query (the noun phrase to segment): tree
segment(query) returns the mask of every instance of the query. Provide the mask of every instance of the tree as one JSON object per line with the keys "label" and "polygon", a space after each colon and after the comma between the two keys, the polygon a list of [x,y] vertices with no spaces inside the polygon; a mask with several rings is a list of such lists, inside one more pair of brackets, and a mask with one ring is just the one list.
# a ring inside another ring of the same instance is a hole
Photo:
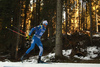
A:
{"label": "tree", "polygon": [[[49,39],[51,40],[52,36],[53,38],[54,31],[52,19],[54,18],[54,13],[56,12],[56,8],[55,10],[56,6],[55,3],[56,5],[56,0],[55,1],[53,0],[43,0],[43,6],[41,7],[42,11],[41,9],[41,16],[40,14],[41,18],[39,19],[43,20],[43,19],[48,21],[48,26],[46,32],[43,37],[46,39],[49,33]],[[49,42],[52,43],[51,41]]]}
{"label": "tree", "polygon": [[[21,26],[19,25],[19,21],[20,23],[18,15],[20,14],[18,10],[19,10],[18,6],[19,7],[18,5],[20,0],[10,0],[8,3],[7,0],[1,0],[2,5],[1,3],[0,5],[0,9],[1,13],[0,11],[1,15],[0,13],[1,17],[0,18],[2,18],[2,27],[3,27],[0,32],[0,34],[2,37],[3,38],[0,37],[1,38],[0,41],[1,41],[0,44],[1,45],[2,43],[2,48],[3,48],[2,52],[8,52],[11,56],[11,58],[15,58],[15,54],[16,48],[15,50],[16,46],[16,45],[20,44],[18,42],[19,38],[16,38],[20,36],[16,34],[11,31],[10,31],[4,28],[6,27],[10,27],[11,25],[12,24],[17,26]],[[11,22],[12,20],[13,17],[13,22]]]}
{"label": "tree", "polygon": [[27,0],[23,1],[23,0],[21,1],[25,2],[25,7],[26,5],[24,12],[25,16],[24,17],[24,27],[23,31],[26,31],[25,26],[26,28],[26,24],[27,14],[29,7],[28,9],[30,1],[31,0]]}
{"label": "tree", "polygon": [[58,58],[62,57],[62,1],[61,0],[57,0],[57,17],[56,30],[56,41],[55,52],[55,56],[57,60]]}
{"label": "tree", "polygon": [[[79,3],[79,32],[80,30],[80,2]],[[80,0],[79,0],[79,1],[80,1]]]}
{"label": "tree", "polygon": [[[16,11],[18,11],[16,13],[18,14],[14,17],[17,17],[16,23],[18,23],[16,25],[19,30],[20,28],[21,16],[21,7],[20,0],[19,0],[17,4],[18,4]],[[19,58],[18,57],[18,51],[19,39],[19,35],[16,35],[17,39],[16,37],[16,48],[15,55],[15,59]]]}
{"label": "tree", "polygon": [[86,0],[86,31],[87,29],[87,5],[88,5]]}
{"label": "tree", "polygon": [[92,19],[91,8],[91,0],[89,0],[90,4],[90,36],[91,46],[92,44]]}
{"label": "tree", "polygon": [[68,29],[67,24],[68,26],[68,12],[67,11],[68,7],[69,3],[68,5],[69,1],[70,0],[65,0],[66,5],[65,9],[66,13],[66,34],[67,36]]}
{"label": "tree", "polygon": [[[27,14],[29,10],[29,8],[30,0],[19,0],[21,1],[20,5],[21,6],[17,8],[21,9],[21,14],[23,14],[23,16],[21,16],[21,23],[19,23],[23,25],[23,27],[21,29],[24,31],[26,31],[26,26],[27,26],[26,22],[27,18]],[[20,37],[21,41],[21,48],[24,48],[25,40],[25,38],[24,37]],[[24,6],[25,6],[25,7],[24,8]],[[25,21],[22,21],[23,20]]]}
{"label": "tree", "polygon": [[40,0],[36,0],[36,24],[37,26],[40,22]]}

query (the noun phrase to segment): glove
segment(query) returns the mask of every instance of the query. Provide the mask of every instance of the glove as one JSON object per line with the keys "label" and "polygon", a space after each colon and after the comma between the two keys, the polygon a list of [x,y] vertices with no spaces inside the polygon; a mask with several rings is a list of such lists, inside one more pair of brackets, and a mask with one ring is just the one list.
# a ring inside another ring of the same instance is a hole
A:
{"label": "glove", "polygon": [[26,39],[30,39],[32,37],[30,36],[26,36]]}
{"label": "glove", "polygon": [[26,36],[26,39],[29,39],[29,36]]}

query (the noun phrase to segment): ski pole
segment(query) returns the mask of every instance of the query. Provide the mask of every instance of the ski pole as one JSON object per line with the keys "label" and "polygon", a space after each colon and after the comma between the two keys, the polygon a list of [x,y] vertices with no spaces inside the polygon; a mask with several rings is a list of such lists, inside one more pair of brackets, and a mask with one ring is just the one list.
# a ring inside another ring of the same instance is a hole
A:
{"label": "ski pole", "polygon": [[27,34],[25,32],[12,25],[10,26],[12,26],[16,29],[20,31],[22,33]]}
{"label": "ski pole", "polygon": [[11,29],[7,27],[5,28],[11,31],[24,37],[26,37],[26,36],[18,32]]}

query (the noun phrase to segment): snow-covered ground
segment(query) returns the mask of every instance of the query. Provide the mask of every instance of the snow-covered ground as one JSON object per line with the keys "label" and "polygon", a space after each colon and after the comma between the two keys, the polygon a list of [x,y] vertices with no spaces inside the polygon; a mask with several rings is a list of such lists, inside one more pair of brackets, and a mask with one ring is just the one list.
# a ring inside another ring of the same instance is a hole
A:
{"label": "snow-covered ground", "polygon": [[86,48],[87,52],[87,56],[83,57],[84,56],[78,57],[76,54],[74,57],[84,60],[92,60],[92,59],[97,57],[100,52],[100,47],[97,48],[97,46],[90,46],[92,47],[88,47]]}
{"label": "snow-covered ground", "polygon": [[[100,52],[100,48],[97,48],[97,46],[91,46],[93,47],[88,47],[86,48],[87,52],[87,55],[85,57],[81,56],[80,57],[76,55],[73,57],[78,58],[82,60],[92,60],[98,56],[98,53],[100,53],[99,50]],[[48,55],[44,56],[42,56],[42,60],[46,62],[49,61],[50,61],[51,58],[55,58],[55,53],[49,53]],[[30,58],[23,61],[25,62],[29,62],[36,63],[37,61],[38,56],[31,56],[33,57],[28,57]],[[63,55],[68,58],[71,58],[69,56],[71,53],[72,49],[68,49],[70,50],[62,50]],[[9,61],[8,59],[7,61]],[[83,50],[84,50],[84,49],[83,48]]]}
{"label": "snow-covered ground", "polygon": [[100,33],[97,33],[92,36],[94,37],[100,37]]}
{"label": "snow-covered ground", "polygon": [[0,67],[100,67],[100,64],[91,64],[77,63],[59,63],[45,64],[39,64],[35,63],[23,62],[25,63],[17,62],[0,62]]}
{"label": "snow-covered ground", "polygon": [[[29,59],[24,60],[24,63],[20,62],[12,62],[7,59],[5,59],[5,62],[0,61],[0,67],[100,67],[100,64],[96,64],[92,63],[94,64],[79,63],[56,63],[42,64],[37,64],[37,60],[38,56],[31,56],[33,57],[29,57]],[[100,48],[95,47],[97,46],[91,46],[93,47],[88,47],[86,48],[88,55],[84,57],[80,57],[76,55],[74,57],[84,60],[93,60],[93,58],[97,57],[100,50]],[[54,58],[55,57],[55,53],[49,53],[48,55],[44,56],[42,56],[42,60],[45,61],[45,62],[50,60],[50,58]],[[68,49],[70,50],[62,50],[63,55],[69,58],[70,52],[71,54],[72,49]]]}

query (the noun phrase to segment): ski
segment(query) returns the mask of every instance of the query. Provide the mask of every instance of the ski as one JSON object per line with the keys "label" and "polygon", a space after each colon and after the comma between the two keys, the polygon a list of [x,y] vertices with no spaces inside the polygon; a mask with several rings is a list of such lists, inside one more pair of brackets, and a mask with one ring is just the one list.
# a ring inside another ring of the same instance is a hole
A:
{"label": "ski", "polygon": [[39,64],[53,64],[51,63],[46,62],[44,63],[36,63]]}

